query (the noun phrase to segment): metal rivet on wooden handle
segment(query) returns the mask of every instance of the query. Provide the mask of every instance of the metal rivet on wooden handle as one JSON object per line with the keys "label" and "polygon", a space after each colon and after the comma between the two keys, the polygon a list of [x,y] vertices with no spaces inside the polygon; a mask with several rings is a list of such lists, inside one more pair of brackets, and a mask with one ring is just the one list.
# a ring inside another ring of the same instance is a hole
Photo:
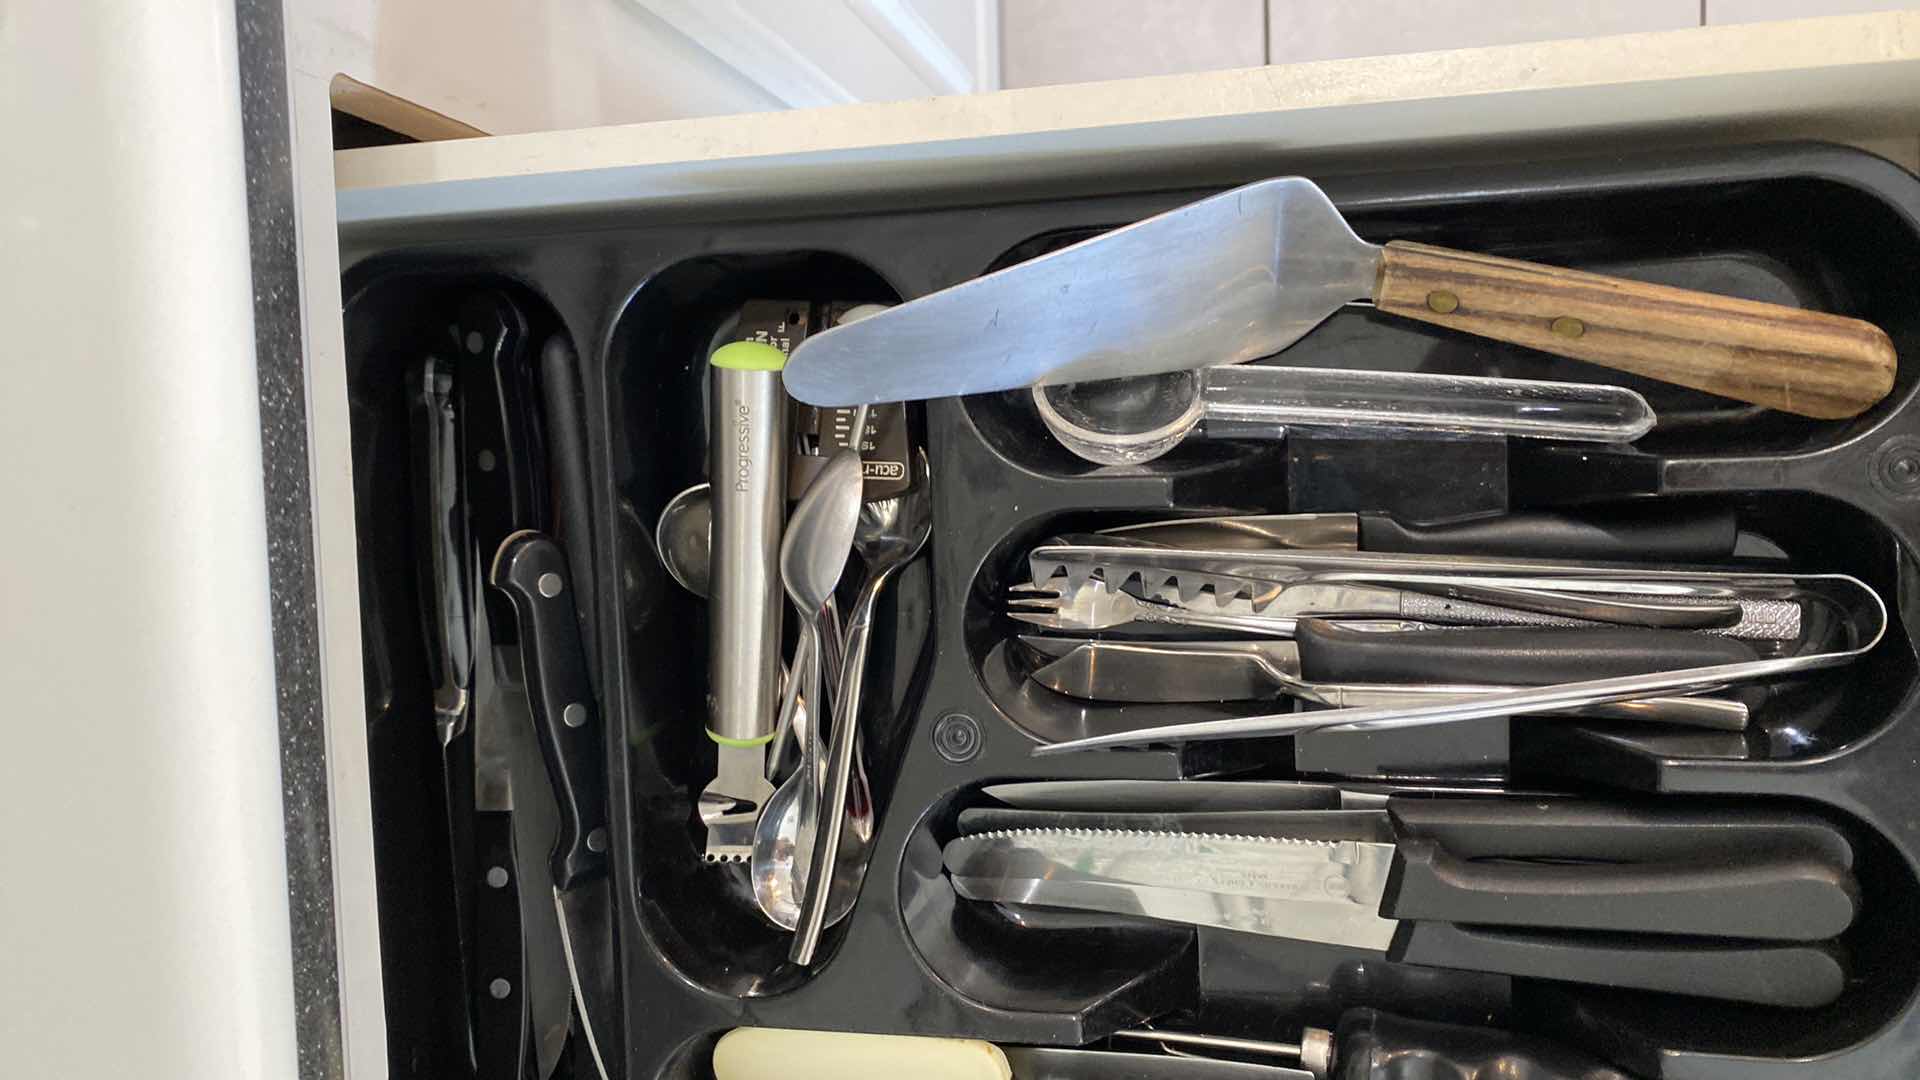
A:
{"label": "metal rivet on wooden handle", "polygon": [[1374,303],[1383,311],[1797,414],[1827,419],[1855,416],[1884,398],[1893,386],[1897,356],[1888,335],[1871,323],[1840,316],[1395,240],[1385,246]]}

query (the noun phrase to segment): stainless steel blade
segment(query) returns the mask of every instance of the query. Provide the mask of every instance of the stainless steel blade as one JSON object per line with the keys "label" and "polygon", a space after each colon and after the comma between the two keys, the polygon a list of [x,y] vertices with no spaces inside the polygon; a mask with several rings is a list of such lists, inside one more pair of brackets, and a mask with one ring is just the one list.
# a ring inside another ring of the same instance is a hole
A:
{"label": "stainless steel blade", "polygon": [[485,812],[513,810],[511,720],[501,714],[503,690],[494,662],[497,650],[492,649],[485,599],[476,577],[474,630],[478,656],[473,675],[472,715],[474,770],[474,810]]}
{"label": "stainless steel blade", "polygon": [[976,877],[956,874],[951,877],[956,892],[963,898],[977,901],[1102,912],[1279,937],[1384,951],[1391,943],[1398,923],[1357,905],[1340,906],[1079,878],[1071,876],[1037,877],[985,875]]}
{"label": "stainless steel blade", "polygon": [[495,672],[511,673],[499,682],[499,713],[509,740],[509,765],[515,805],[513,821],[528,1002],[539,1080],[551,1077],[563,1050],[569,1030],[571,989],[566,963],[564,939],[556,910],[547,899],[554,891],[548,854],[554,847],[559,827],[559,810],[533,726],[534,722],[514,649],[495,649]]}
{"label": "stainless steel blade", "polygon": [[1315,1074],[1305,1069],[1185,1055],[1122,1052],[1053,1047],[1007,1047],[1003,1049],[1015,1080],[1315,1080]]}
{"label": "stainless steel blade", "polygon": [[[1135,642],[1064,639],[1071,646],[1032,672],[1030,678],[1053,691],[1088,700],[1128,702],[1196,702],[1264,699],[1278,695],[1298,671],[1298,646],[1292,641],[1254,642]],[[1022,642],[1050,640],[1038,635],[1025,635]],[[1036,651],[1048,652],[1047,646],[1035,645]]]}
{"label": "stainless steel blade", "polygon": [[944,856],[947,869],[956,876],[1042,876],[1068,874],[1102,880],[1240,896],[1253,896],[1301,903],[1358,906],[1372,913],[1379,905],[1395,850],[1393,843],[1304,840],[1173,832],[1064,829],[992,831],[958,838],[947,845]]}
{"label": "stainless steel blade", "polygon": [[1381,250],[1359,239],[1323,192],[1304,177],[1268,179],[1211,197],[810,337],[795,348],[783,375],[790,395],[820,407],[872,404],[1148,374],[1251,360],[1285,349],[1348,301],[1372,296]]}
{"label": "stainless steel blade", "polygon": [[603,876],[564,891],[554,890],[553,897],[562,933],[566,962],[582,1033],[600,1080],[624,1080],[625,1070],[624,1024],[620,1009],[614,911],[611,882]]}

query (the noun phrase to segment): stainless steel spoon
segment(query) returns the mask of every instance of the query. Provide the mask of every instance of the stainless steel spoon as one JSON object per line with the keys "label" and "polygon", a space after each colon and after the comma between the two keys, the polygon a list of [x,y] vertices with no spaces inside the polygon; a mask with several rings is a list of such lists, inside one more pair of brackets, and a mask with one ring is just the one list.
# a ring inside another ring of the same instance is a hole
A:
{"label": "stainless steel spoon", "polygon": [[[810,837],[815,831],[821,761],[819,691],[821,663],[818,618],[845,570],[860,514],[863,479],[859,454],[843,450],[832,457],[808,487],[791,514],[781,548],[780,558],[782,583],[799,617],[800,637],[796,645],[789,690],[797,688],[801,698],[814,707],[813,722],[805,725],[802,766],[780,786],[802,785],[799,791],[783,799],[798,800],[800,833]],[[763,858],[757,821],[752,862]],[[803,892],[806,878],[795,874],[792,889]],[[768,802],[784,798],[778,789]],[[797,707],[790,711],[797,719]]]}
{"label": "stainless steel spoon", "polygon": [[[913,486],[898,496],[861,506],[855,543],[867,570],[849,621],[840,695],[835,702],[836,716],[819,834],[814,842],[809,880],[826,880],[826,868],[837,865],[858,743],[858,718],[875,606],[881,590],[894,573],[918,555],[931,531],[930,475],[924,450],[915,454]],[[789,958],[797,964],[810,964],[831,909],[832,886],[805,894]],[[858,894],[857,880],[848,891]]]}
{"label": "stainless steel spoon", "polygon": [[[805,877],[796,886],[796,875],[806,875],[814,835],[802,830],[800,797],[806,785],[784,782],[771,798],[756,825],[750,867],[750,878],[757,904],[772,923],[791,931],[797,922]],[[872,840],[874,820],[870,791],[862,763],[857,757],[846,807],[847,841],[843,842],[835,866],[827,916],[829,926],[840,921],[851,911],[865,867],[865,853]],[[826,699],[838,700],[842,634],[837,610],[831,600],[824,610],[820,630]],[[795,738],[804,740],[812,720],[807,702],[798,702],[790,716],[790,730]],[[815,790],[824,786],[824,762],[815,779]],[[781,757],[782,741],[776,738],[772,755]]]}
{"label": "stainless steel spoon", "polygon": [[710,484],[700,483],[681,491],[665,505],[656,523],[655,543],[658,556],[674,580],[689,592],[704,598],[708,596],[710,583],[712,506]]}

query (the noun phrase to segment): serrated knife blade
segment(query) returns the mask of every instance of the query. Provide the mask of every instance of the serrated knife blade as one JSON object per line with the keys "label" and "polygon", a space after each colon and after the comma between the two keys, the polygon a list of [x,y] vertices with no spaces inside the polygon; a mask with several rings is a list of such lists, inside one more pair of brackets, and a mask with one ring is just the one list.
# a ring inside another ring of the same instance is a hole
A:
{"label": "serrated knife blade", "polygon": [[955,876],[951,879],[957,893],[965,899],[1035,908],[1065,909],[1149,918],[1161,921],[1384,951],[1391,945],[1398,923],[1355,906],[1335,906],[1059,876],[1045,878]]}
{"label": "serrated knife blade", "polygon": [[1332,841],[1194,833],[1061,828],[1012,830],[974,834],[950,842],[944,854],[948,870],[956,876],[1072,877],[1165,888],[1359,908],[1372,915],[1380,903],[1395,850],[1394,844],[1343,840]]}

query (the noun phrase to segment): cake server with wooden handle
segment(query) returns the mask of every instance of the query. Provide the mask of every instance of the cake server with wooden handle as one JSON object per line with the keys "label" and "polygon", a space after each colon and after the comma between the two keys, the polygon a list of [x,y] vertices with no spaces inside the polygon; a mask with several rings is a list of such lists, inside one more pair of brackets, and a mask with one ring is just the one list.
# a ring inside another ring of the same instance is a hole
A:
{"label": "cake server with wooden handle", "polygon": [[1252,360],[1284,350],[1350,301],[1368,299],[1382,311],[1788,412],[1822,418],[1855,416],[1886,396],[1893,384],[1896,351],[1886,333],[1864,320],[1401,241],[1377,245],[1359,239],[1321,188],[1305,178],[1268,179],[1220,194],[812,336],[795,349],[783,375],[790,395],[819,406],[850,406],[1146,375]]}

